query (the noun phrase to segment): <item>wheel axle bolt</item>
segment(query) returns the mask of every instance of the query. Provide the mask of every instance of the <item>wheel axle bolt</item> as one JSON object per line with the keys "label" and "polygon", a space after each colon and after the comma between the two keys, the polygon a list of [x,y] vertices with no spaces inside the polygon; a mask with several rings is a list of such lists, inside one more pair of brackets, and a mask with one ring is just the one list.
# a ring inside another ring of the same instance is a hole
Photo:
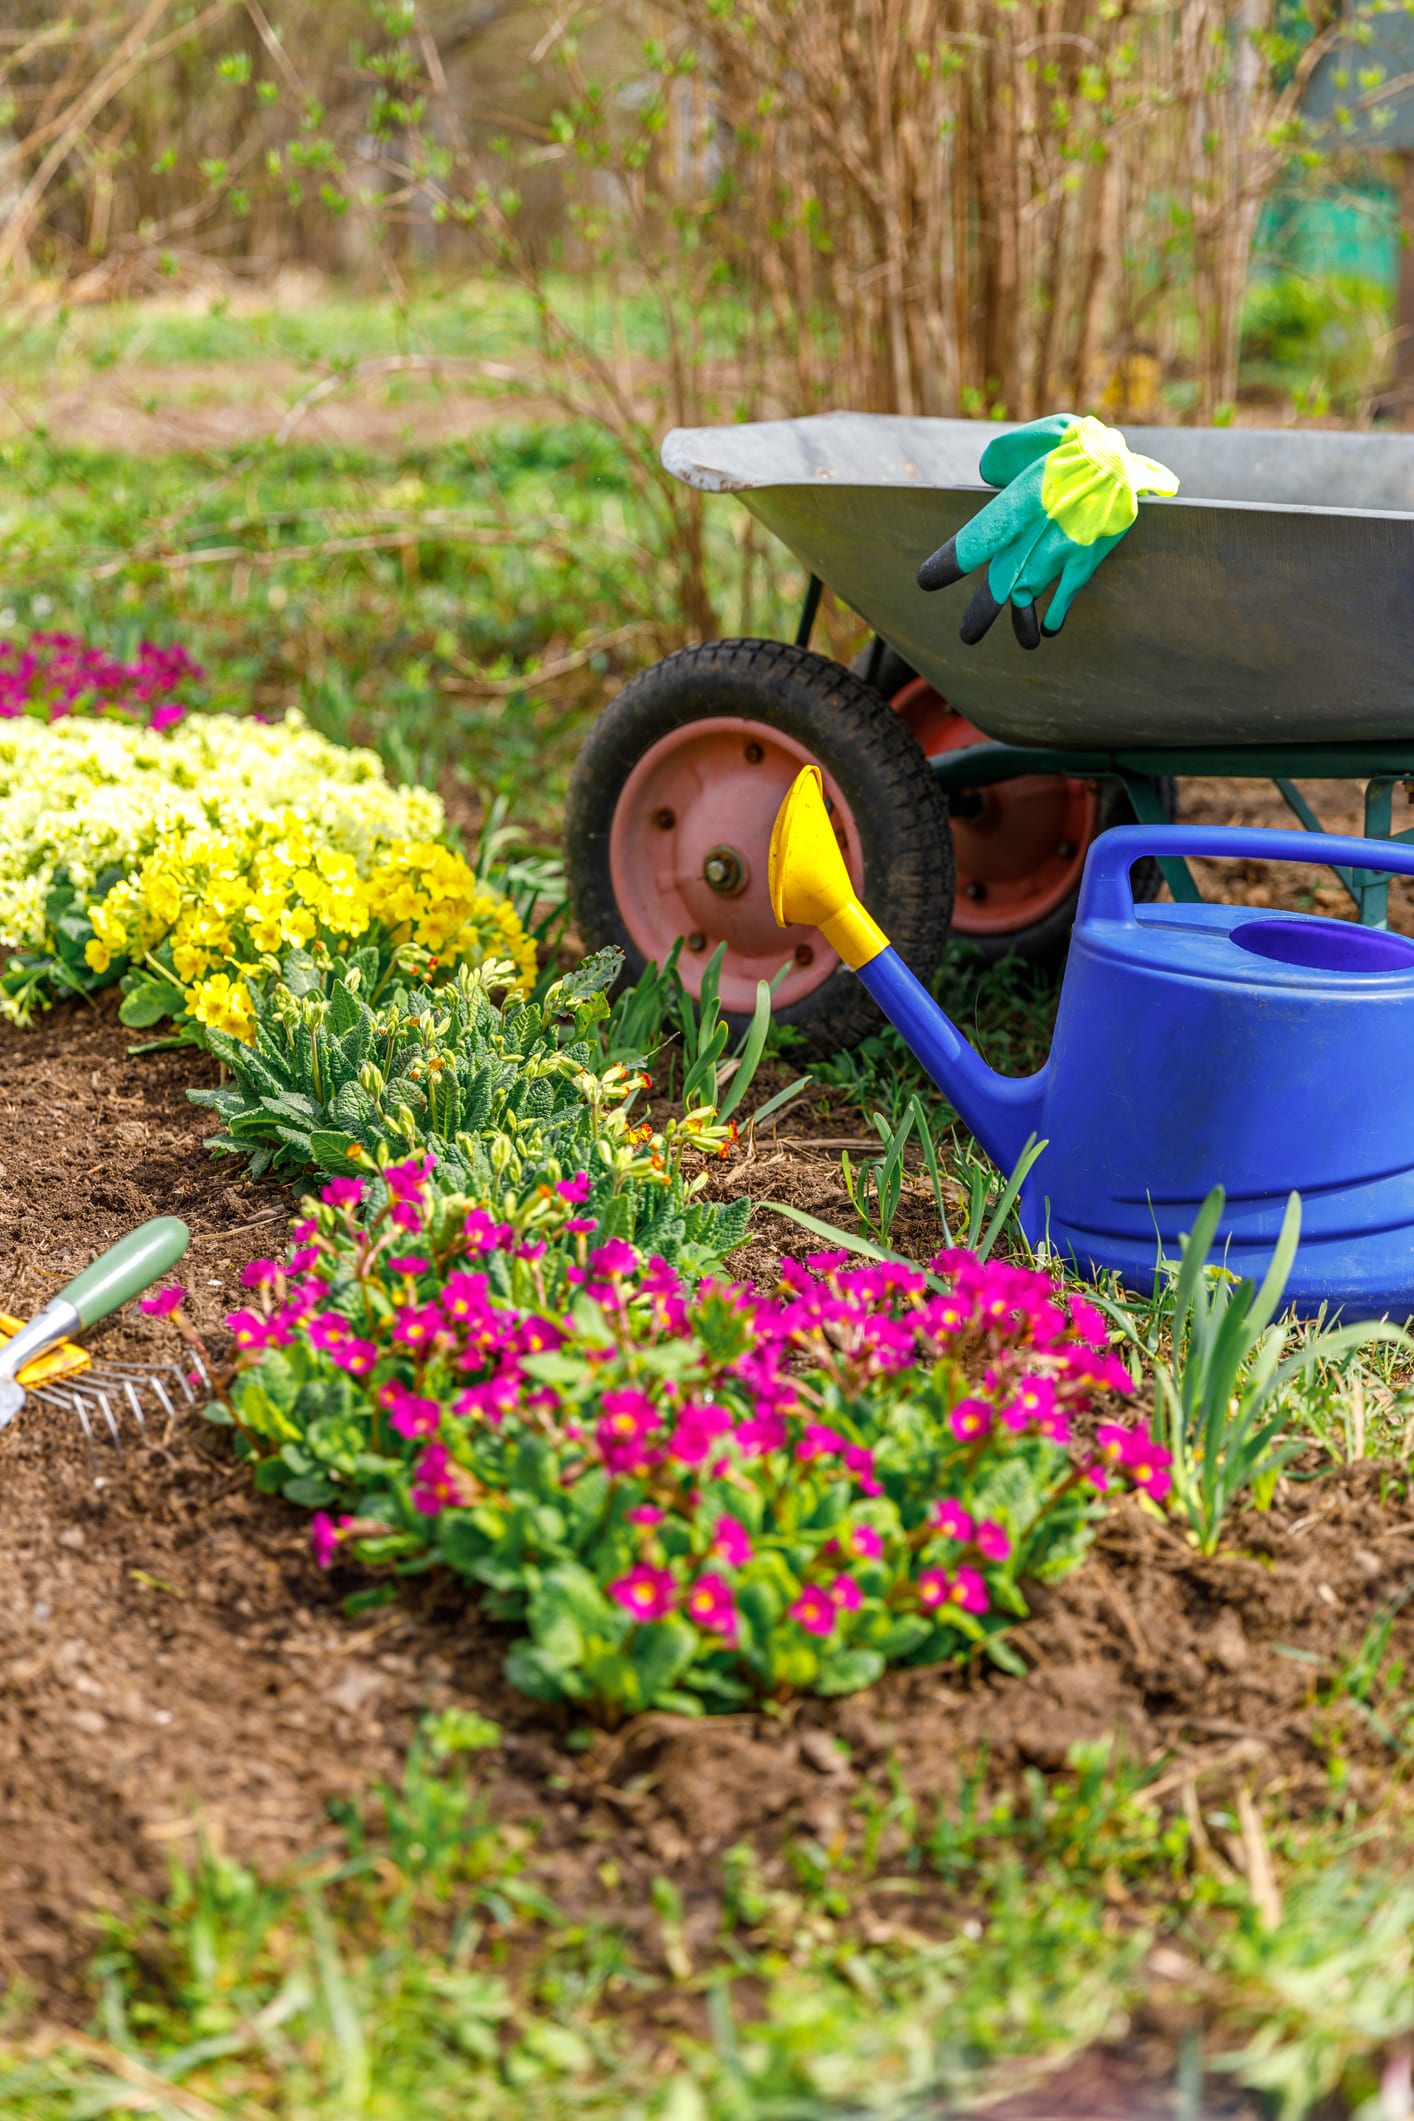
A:
{"label": "wheel axle bolt", "polygon": [[654,813],[654,823],[660,829],[666,831],[672,829],[676,821],[674,811],[668,807],[662,807]]}
{"label": "wheel axle bolt", "polygon": [[706,949],[706,939],[702,932],[694,931],[687,939],[688,948],[690,952],[697,954]]}
{"label": "wheel axle bolt", "polygon": [[747,743],[744,748],[744,755],[747,762],[753,764],[760,764],[764,757],[764,749],[760,743],[753,741]]}
{"label": "wheel axle bolt", "polygon": [[1076,844],[1068,840],[1063,840],[1058,843],[1055,851],[1058,857],[1066,860],[1073,859],[1077,851]]}
{"label": "wheel axle bolt", "polygon": [[738,851],[729,846],[720,845],[709,850],[704,860],[703,876],[710,888],[719,893],[730,896],[741,892],[747,880],[746,864]]}
{"label": "wheel axle bolt", "polygon": [[987,895],[987,885],[982,881],[974,878],[965,885],[964,894],[970,901],[979,902],[985,899]]}
{"label": "wheel axle bolt", "polygon": [[796,964],[803,968],[811,965],[814,960],[814,951],[812,946],[807,943],[803,943],[795,948],[794,957]]}

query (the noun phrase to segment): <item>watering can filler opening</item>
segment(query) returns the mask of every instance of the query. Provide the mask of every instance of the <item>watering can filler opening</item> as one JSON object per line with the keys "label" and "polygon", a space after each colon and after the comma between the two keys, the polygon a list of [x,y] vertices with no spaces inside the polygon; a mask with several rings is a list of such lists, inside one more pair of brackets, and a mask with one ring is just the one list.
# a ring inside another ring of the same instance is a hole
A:
{"label": "watering can filler opening", "polygon": [[1097,838],[1088,854],[1050,1055],[1036,1075],[1012,1080],[990,1070],[899,957],[856,897],[828,821],[818,770],[803,769],[777,816],[769,868],[775,917],[820,927],[1000,1168],[1009,1173],[1031,1134],[1048,1143],[1023,1184],[1018,1213],[1029,1242],[1048,1242],[1083,1273],[1113,1270],[1130,1286],[1149,1288],[1160,1252],[1173,1259],[1212,1187],[1223,1186],[1227,1204],[1212,1255],[1243,1276],[1265,1272],[1291,1191],[1302,1196],[1302,1235],[1286,1298],[1307,1313],[1325,1304],[1350,1319],[1414,1314],[1414,940],[1348,922],[1223,904],[1135,904],[1128,881],[1133,863],[1153,855],[1336,864],[1414,876],[1414,846],[1313,833],[1172,826],[1125,826]]}

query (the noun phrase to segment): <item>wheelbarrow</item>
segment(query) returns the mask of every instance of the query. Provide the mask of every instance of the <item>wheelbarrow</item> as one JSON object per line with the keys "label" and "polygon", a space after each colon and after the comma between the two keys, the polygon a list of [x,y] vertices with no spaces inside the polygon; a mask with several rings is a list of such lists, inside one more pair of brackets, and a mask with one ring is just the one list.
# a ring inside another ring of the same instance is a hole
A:
{"label": "wheelbarrow", "polygon": [[[683,939],[680,969],[691,991],[717,945],[726,944],[719,992],[730,1014],[748,1016],[760,978],[776,979],[775,1011],[814,1051],[839,1050],[878,1024],[872,1005],[816,929],[776,927],[766,879],[772,821],[802,763],[819,764],[835,834],[855,886],[918,977],[931,979],[950,931],[992,956],[1054,957],[1066,946],[1089,843],[1113,824],[1172,822],[1182,775],[1270,778],[1303,828],[1321,830],[1302,778],[1364,781],[1365,836],[1390,837],[1394,788],[1414,779],[1414,437],[1310,431],[1126,429],[1131,447],[1171,465],[1182,483],[1178,498],[1143,498],[1133,531],[1078,598],[1062,634],[1027,656],[1001,625],[973,648],[957,638],[964,593],[927,595],[916,587],[917,565],[986,503],[978,462],[994,423],[840,414],[670,433],[661,455],[671,474],[702,491],[735,494],[809,571],[794,642],[723,640],[674,653],[632,679],[593,728],[576,765],[567,808],[565,859],[585,944],[622,946],[632,973]],[[808,648],[825,585],[867,624],[873,640],[850,669]],[[1200,898],[1187,864],[1171,855],[1135,870],[1136,895]],[[1387,925],[1389,875],[1337,868],[1362,924]]]}

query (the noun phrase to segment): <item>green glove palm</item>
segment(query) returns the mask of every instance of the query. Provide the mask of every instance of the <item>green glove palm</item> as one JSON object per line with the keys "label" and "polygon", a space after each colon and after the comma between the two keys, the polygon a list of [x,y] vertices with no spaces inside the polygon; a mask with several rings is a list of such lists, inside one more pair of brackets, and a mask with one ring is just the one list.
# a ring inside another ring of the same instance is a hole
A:
{"label": "green glove palm", "polygon": [[[1006,604],[1011,604],[1014,631],[1023,648],[1036,648],[1042,635],[1059,634],[1074,596],[1136,520],[1138,493],[1175,494],[1179,479],[1163,465],[1129,451],[1122,434],[1093,418],[1057,413],[995,438],[983,453],[979,470],[984,481],[1003,490],[919,569],[917,580],[925,591],[946,587],[983,566],[986,571],[964,614],[960,632],[965,645],[980,642]],[[1038,623],[1034,602],[1052,584],[1056,585],[1043,626]]]}

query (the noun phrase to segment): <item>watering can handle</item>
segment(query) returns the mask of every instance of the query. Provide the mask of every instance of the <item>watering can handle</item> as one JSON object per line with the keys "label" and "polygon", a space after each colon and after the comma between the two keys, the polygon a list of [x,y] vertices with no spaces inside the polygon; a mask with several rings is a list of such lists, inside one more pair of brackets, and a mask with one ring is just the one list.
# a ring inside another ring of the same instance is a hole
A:
{"label": "watering can handle", "polygon": [[1087,919],[1128,920],[1134,918],[1134,902],[1129,879],[1131,867],[1144,856],[1289,861],[1414,876],[1414,844],[1304,831],[1142,824],[1115,828],[1100,835],[1092,844],[1087,857],[1076,917],[1077,925]]}

